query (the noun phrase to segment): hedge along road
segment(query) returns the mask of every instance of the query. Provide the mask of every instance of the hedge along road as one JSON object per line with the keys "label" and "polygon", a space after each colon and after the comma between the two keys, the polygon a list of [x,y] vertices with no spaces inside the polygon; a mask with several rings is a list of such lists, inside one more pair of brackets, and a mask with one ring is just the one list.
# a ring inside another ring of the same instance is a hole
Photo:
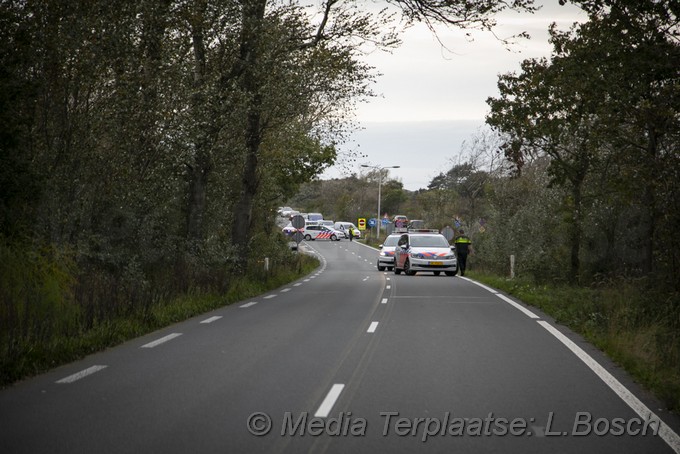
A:
{"label": "hedge along road", "polygon": [[411,277],[376,271],[376,251],[359,243],[316,241],[302,243],[301,248],[319,255],[322,265],[311,275],[273,291],[180,323],[0,391],[0,451],[9,453],[148,452],[411,452],[422,449],[437,452],[654,452],[679,452],[677,419],[658,411],[659,404],[645,395],[595,349],[536,310],[466,278],[439,276],[423,273]]}

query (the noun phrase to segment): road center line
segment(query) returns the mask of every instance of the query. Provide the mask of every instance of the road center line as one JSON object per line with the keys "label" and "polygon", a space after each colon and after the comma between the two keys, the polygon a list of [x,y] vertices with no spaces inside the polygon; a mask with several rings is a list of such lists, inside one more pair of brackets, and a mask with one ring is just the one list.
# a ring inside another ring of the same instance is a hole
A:
{"label": "road center line", "polygon": [[56,381],[56,383],[61,384],[67,384],[72,383],[78,380],[87,376],[95,373],[107,367],[106,365],[95,365],[76,373]]}
{"label": "road center line", "polygon": [[149,343],[142,346],[139,348],[153,348],[168,341],[173,339],[182,335],[182,333],[172,333],[168,335]]}
{"label": "road center line", "polygon": [[208,324],[213,322],[222,318],[222,316],[214,316],[199,322],[202,324]]}
{"label": "road center line", "polygon": [[256,301],[252,301],[254,302],[251,302],[244,304],[238,307],[241,308],[247,308],[252,306],[258,303]]}
{"label": "road center line", "polygon": [[291,288],[285,288],[281,290],[281,293],[283,293],[287,292],[291,290]]}
{"label": "road center line", "polygon": [[376,330],[379,323],[380,322],[375,321],[371,323],[367,331],[369,333],[374,333]]}
{"label": "road center line", "polygon": [[327,417],[341,393],[345,386],[344,384],[334,384],[315,414],[315,417],[323,418]]}
{"label": "road center line", "polygon": [[273,298],[277,296],[276,294],[270,294],[272,295],[268,295],[264,297],[262,298],[264,299],[269,299]]}
{"label": "road center line", "polygon": [[676,433],[655,414],[620,382],[589,355],[572,341],[554,327],[544,321],[538,321],[538,323],[554,336],[575,354],[580,359],[603,381],[632,409],[642,418],[648,420],[655,420],[659,421],[659,429],[658,434],[676,453],[680,453],[680,436]]}

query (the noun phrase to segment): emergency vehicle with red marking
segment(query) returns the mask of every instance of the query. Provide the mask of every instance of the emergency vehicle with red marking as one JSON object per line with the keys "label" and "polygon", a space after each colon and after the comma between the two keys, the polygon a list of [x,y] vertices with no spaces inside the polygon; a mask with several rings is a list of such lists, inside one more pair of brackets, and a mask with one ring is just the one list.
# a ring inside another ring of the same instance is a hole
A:
{"label": "emergency vehicle with red marking", "polygon": [[443,271],[448,276],[455,276],[458,270],[456,254],[453,247],[448,242],[444,236],[436,230],[417,229],[408,231],[400,236],[395,249],[394,264],[394,274],[400,274],[403,270],[406,275],[414,275],[419,271],[428,271],[438,275]]}
{"label": "emergency vehicle with red marking", "polygon": [[304,232],[304,239],[308,241],[312,240],[323,239],[334,241],[340,241],[341,238],[344,238],[344,233],[327,227],[323,225],[306,225]]}

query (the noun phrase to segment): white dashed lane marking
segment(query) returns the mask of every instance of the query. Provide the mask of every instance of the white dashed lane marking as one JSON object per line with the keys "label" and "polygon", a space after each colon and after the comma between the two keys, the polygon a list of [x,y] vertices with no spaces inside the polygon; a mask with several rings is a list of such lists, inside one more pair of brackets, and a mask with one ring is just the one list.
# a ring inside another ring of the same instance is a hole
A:
{"label": "white dashed lane marking", "polygon": [[95,373],[107,367],[106,365],[95,365],[76,373],[56,381],[56,383],[61,384],[67,384],[72,383],[85,377]]}
{"label": "white dashed lane marking", "polygon": [[146,344],[140,347],[141,348],[153,348],[171,340],[182,335],[182,333],[172,333],[170,334],[165,336],[161,338]]}
{"label": "white dashed lane marking", "polygon": [[314,417],[324,418],[328,416],[340,395],[345,386],[344,384],[334,384],[315,414]]}

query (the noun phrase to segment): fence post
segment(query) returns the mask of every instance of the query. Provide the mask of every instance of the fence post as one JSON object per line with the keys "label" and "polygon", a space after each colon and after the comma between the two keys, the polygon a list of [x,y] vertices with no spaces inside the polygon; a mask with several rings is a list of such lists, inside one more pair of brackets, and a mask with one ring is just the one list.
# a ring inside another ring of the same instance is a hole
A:
{"label": "fence post", "polygon": [[267,257],[265,257],[264,262],[264,267],[266,272],[270,271],[269,270],[269,258]]}
{"label": "fence post", "polygon": [[515,255],[513,254],[511,255],[510,256],[510,278],[513,279],[515,278]]}

